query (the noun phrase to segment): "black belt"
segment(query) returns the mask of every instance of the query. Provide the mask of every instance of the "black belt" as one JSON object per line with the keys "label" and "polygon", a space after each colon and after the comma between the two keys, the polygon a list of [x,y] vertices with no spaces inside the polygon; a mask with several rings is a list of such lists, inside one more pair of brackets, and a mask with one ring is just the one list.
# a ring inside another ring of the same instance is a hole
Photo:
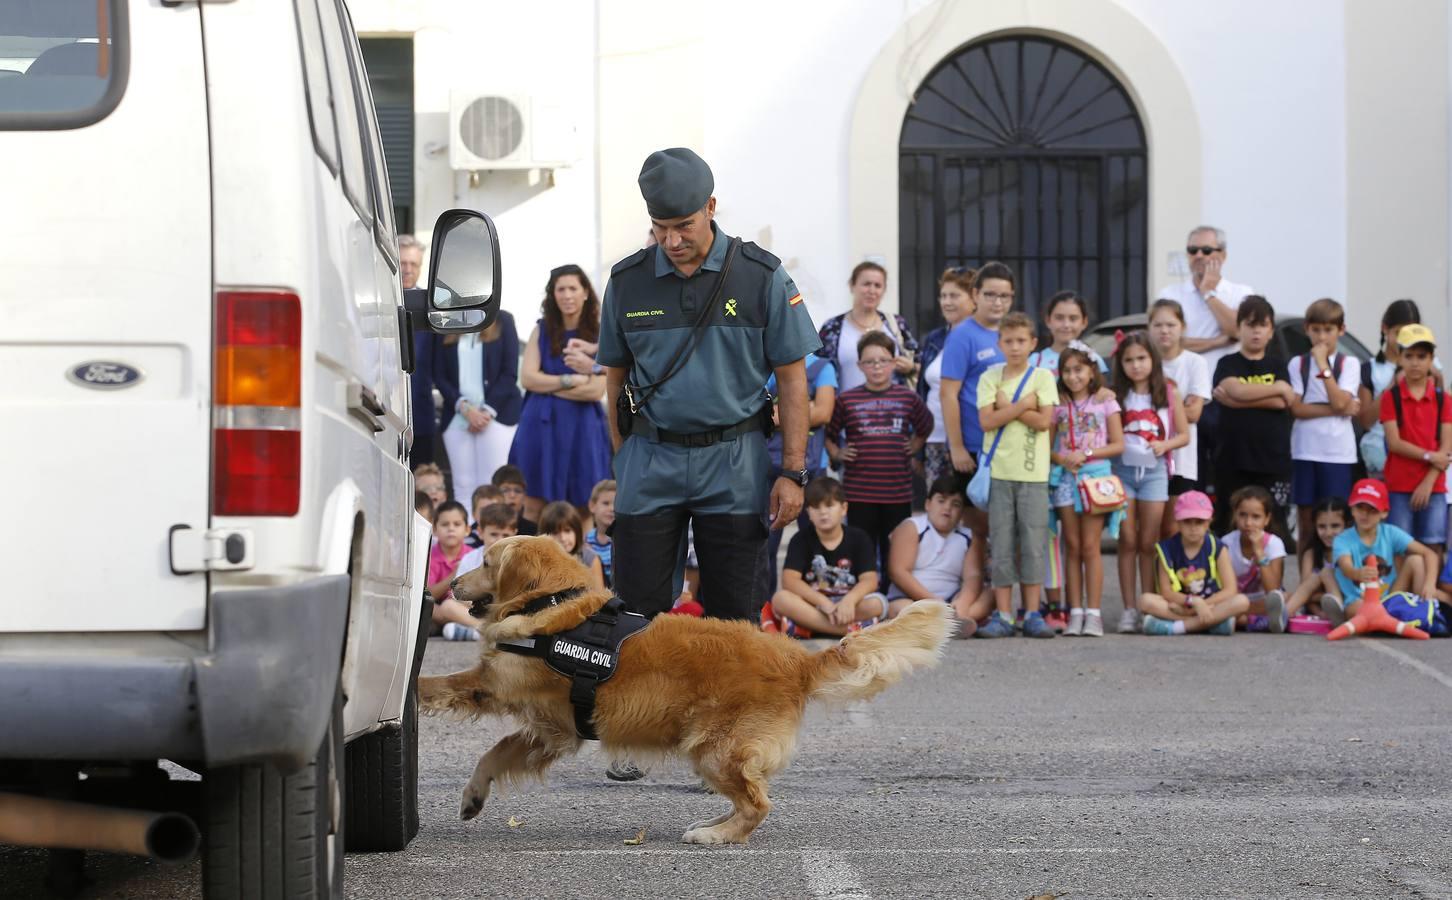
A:
{"label": "black belt", "polygon": [[693,447],[708,447],[724,441],[733,440],[741,435],[763,430],[762,416],[759,412],[731,426],[692,433],[675,432],[659,428],[642,415],[634,414],[629,434],[633,437],[637,435],[648,440]]}

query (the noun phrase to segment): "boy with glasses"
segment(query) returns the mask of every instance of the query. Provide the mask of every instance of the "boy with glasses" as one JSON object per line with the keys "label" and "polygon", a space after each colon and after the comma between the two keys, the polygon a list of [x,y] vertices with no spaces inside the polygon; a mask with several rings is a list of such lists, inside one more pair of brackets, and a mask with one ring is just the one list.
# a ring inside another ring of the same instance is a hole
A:
{"label": "boy with glasses", "polygon": [[499,489],[504,503],[514,510],[517,516],[516,525],[518,534],[532,536],[537,535],[537,526],[535,522],[524,517],[524,511],[527,492],[527,483],[523,472],[518,466],[507,464],[495,470],[490,482]]}
{"label": "boy with glasses", "polygon": [[933,419],[924,402],[911,388],[892,382],[896,347],[890,336],[878,330],[864,334],[857,343],[858,365],[866,378],[864,385],[844,391],[835,405],[826,431],[826,448],[830,458],[842,464],[850,524],[868,534],[877,549],[879,571],[887,564],[892,530],[911,514],[912,490],[912,461],[933,430]]}

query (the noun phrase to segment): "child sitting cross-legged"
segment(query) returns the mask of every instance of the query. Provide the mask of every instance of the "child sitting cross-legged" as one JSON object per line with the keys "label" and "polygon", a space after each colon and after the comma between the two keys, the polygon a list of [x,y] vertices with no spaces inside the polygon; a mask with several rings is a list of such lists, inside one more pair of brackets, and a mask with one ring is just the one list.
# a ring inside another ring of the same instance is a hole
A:
{"label": "child sitting cross-legged", "polygon": [[592,587],[597,589],[604,587],[603,567],[600,559],[586,541],[582,521],[575,507],[569,501],[554,501],[544,507],[537,522],[540,535],[552,537],[569,554],[584,565],[588,571]]}
{"label": "child sitting cross-legged", "polygon": [[1339,535],[1352,527],[1351,511],[1344,497],[1325,497],[1312,508],[1310,517],[1313,524],[1315,539],[1303,542],[1310,546],[1301,559],[1301,581],[1287,601],[1287,616],[1294,616],[1303,608],[1313,614],[1323,614],[1324,595],[1330,595],[1330,603],[1335,610],[1342,606],[1340,588],[1335,577],[1334,542]]}
{"label": "child sitting cross-legged", "polygon": [[849,508],[841,483],[822,476],[808,483],[804,498],[812,528],[800,530],[789,543],[782,574],[781,587],[762,611],[763,628],[772,622],[785,634],[803,637],[819,634],[840,636],[869,624],[887,615],[887,600],[878,590],[877,556],[875,544],[863,530],[843,524]]}
{"label": "child sitting cross-legged", "polygon": [[[497,541],[517,534],[516,522],[518,517],[512,507],[502,502],[486,503],[477,510],[475,532],[480,544],[464,554],[457,564],[453,578],[457,578],[482,566],[486,550]],[[470,624],[473,620],[456,619],[443,626],[442,634],[447,640],[470,641],[481,640],[476,624]],[[435,593],[436,605],[468,611],[462,602],[453,598],[451,590],[441,598]]]}
{"label": "child sitting cross-legged", "polygon": [[1142,631],[1148,635],[1174,635],[1192,633],[1232,634],[1236,617],[1249,611],[1249,600],[1238,592],[1229,550],[1209,533],[1214,510],[1210,499],[1200,491],[1188,491],[1177,498],[1173,511],[1178,524],[1178,533],[1156,544],[1158,593],[1146,593],[1140,596],[1140,608],[1143,614]]}
{"label": "child sitting cross-legged", "polygon": [[964,496],[959,478],[951,473],[935,479],[929,488],[924,513],[913,516],[899,524],[892,534],[888,568],[891,585],[888,592],[889,614],[895,616],[913,602],[924,599],[938,599],[951,604],[958,621],[956,638],[972,637],[979,620],[993,611],[992,593],[983,589],[984,548],[960,522],[964,505]]}
{"label": "child sitting cross-legged", "polygon": [[[1322,610],[1335,626],[1359,611],[1362,600],[1362,585],[1380,582],[1384,602],[1396,595],[1416,590],[1424,597],[1436,597],[1437,556],[1429,547],[1415,540],[1404,530],[1385,521],[1390,507],[1389,491],[1384,483],[1370,479],[1362,479],[1355,484],[1349,499],[1355,527],[1343,532],[1334,540],[1335,576],[1344,600],[1344,607],[1330,594],[1322,596]],[[1375,568],[1367,562],[1373,556],[1377,559]]]}
{"label": "child sitting cross-legged", "polygon": [[[432,613],[432,623],[439,627],[446,638],[478,640],[477,629],[481,623],[470,615],[468,607],[452,597],[451,584],[460,565],[471,551],[464,544],[464,538],[468,531],[467,513],[463,505],[456,501],[448,500],[438,505],[435,512],[434,529],[435,539],[429,554],[426,583],[435,604]],[[461,636],[467,632],[474,632],[474,637]]]}
{"label": "child sitting cross-legged", "polygon": [[1288,621],[1286,597],[1282,590],[1286,553],[1283,540],[1269,531],[1272,520],[1274,501],[1269,491],[1258,485],[1246,485],[1230,496],[1230,503],[1235,529],[1224,535],[1222,541],[1230,555],[1238,590],[1248,598],[1250,614],[1265,617],[1265,625],[1250,620],[1248,630],[1268,630],[1274,633],[1284,633]]}

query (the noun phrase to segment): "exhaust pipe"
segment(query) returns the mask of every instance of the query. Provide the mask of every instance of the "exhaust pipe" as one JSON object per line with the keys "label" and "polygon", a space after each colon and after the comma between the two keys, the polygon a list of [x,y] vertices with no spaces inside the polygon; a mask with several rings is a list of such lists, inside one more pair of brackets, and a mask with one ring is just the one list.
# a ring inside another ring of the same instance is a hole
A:
{"label": "exhaust pipe", "polygon": [[194,857],[200,846],[200,833],[192,819],[180,813],[129,809],[95,805],[10,793],[0,793],[0,843],[37,847],[94,850],[142,855],[170,864],[186,862]]}

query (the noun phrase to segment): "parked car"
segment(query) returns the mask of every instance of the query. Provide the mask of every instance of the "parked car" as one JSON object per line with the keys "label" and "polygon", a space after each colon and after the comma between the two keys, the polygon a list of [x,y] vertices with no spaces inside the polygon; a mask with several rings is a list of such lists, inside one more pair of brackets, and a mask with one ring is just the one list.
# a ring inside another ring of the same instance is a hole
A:
{"label": "parked car", "polygon": [[[342,897],[343,849],[401,850],[418,831],[416,678],[431,607],[423,589],[431,529],[413,509],[414,482],[407,464],[412,330],[480,331],[498,310],[499,260],[494,226],[483,214],[454,210],[439,217],[427,283],[412,312],[402,297],[390,190],[366,74],[347,10],[340,0],[221,4],[50,0],[0,6],[0,150],[8,175],[0,227],[8,276],[0,283],[3,442],[6,601],[0,624],[0,803],[30,814],[0,817],[0,842],[140,851],[175,860],[193,855],[204,832],[202,880],[207,898]],[[202,777],[172,779],[163,759]],[[116,827],[104,842],[90,827],[105,819]]]}
{"label": "parked car", "polygon": [[[1138,313],[1111,319],[1093,326],[1083,337],[1084,342],[1108,360],[1115,348],[1115,332],[1120,331],[1127,332],[1148,329],[1148,314]],[[1305,333],[1304,317],[1278,317],[1273,338],[1267,353],[1288,359],[1308,351],[1311,345]],[[1356,358],[1364,365],[1375,356],[1360,339],[1346,332],[1341,339],[1337,348],[1340,353]]]}

